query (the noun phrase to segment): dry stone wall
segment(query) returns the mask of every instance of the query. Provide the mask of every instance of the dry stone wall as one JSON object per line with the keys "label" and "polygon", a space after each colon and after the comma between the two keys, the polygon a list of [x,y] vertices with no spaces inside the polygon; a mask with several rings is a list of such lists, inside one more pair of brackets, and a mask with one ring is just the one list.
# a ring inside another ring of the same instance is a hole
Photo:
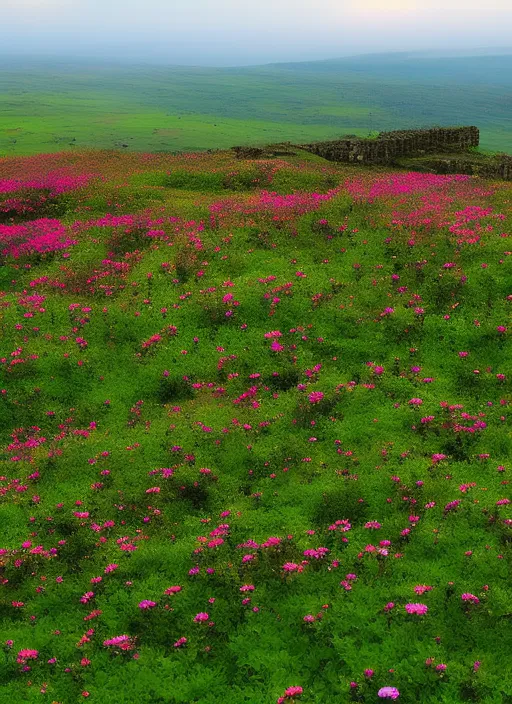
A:
{"label": "dry stone wall", "polygon": [[428,158],[419,160],[416,165],[409,162],[399,165],[402,165],[415,170],[433,172],[439,174],[462,174],[477,175],[485,178],[512,181],[512,156],[503,154],[482,159],[477,159],[465,158],[464,155],[457,156],[437,157]]}
{"label": "dry stone wall", "polygon": [[427,154],[443,152],[462,152],[479,145],[479,129],[474,126],[466,126],[403,131],[385,132],[380,133],[376,139],[343,139],[331,141],[318,142],[301,146],[306,150],[332,161],[369,164],[392,165],[397,159],[405,157],[420,156]]}

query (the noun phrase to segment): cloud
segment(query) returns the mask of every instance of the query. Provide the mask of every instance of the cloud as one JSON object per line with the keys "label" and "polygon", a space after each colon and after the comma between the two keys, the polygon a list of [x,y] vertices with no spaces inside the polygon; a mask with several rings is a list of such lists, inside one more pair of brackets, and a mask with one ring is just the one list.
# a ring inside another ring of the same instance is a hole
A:
{"label": "cloud", "polygon": [[502,45],[511,44],[509,28],[512,24],[512,0],[362,0],[0,0],[1,25],[10,29],[3,34],[0,53],[51,53],[67,56],[115,56],[120,58],[161,57],[177,63],[196,64],[220,63],[229,65],[330,57],[350,54],[395,51]]}
{"label": "cloud", "polygon": [[80,0],[3,0],[4,8],[17,11],[21,14],[27,11],[40,11],[42,12],[65,9],[75,9],[83,4]]}

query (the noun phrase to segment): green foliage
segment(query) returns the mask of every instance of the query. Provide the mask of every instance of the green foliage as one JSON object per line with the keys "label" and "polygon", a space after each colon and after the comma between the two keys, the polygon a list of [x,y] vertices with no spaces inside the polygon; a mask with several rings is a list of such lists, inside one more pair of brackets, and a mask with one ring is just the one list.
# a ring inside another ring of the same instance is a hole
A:
{"label": "green foliage", "polygon": [[[102,177],[58,197],[61,221],[77,242],[63,250],[6,256],[0,271],[0,526],[0,702],[67,702],[207,704],[276,702],[291,685],[304,688],[296,703],[375,702],[381,687],[396,686],[404,703],[506,702],[512,699],[509,671],[512,539],[508,477],[512,443],[508,423],[510,408],[510,266],[507,221],[510,216],[511,187],[478,180],[452,180],[351,169],[296,156],[242,160],[229,153],[180,156],[88,152],[53,156],[51,166]],[[0,179],[24,179],[29,168],[48,170],[47,157],[0,162]],[[421,602],[429,607],[423,616],[406,613],[405,604]],[[20,218],[1,232],[5,242],[19,235]],[[126,648],[103,643],[124,634],[132,639]],[[38,650],[38,658],[16,662],[23,649]]]}

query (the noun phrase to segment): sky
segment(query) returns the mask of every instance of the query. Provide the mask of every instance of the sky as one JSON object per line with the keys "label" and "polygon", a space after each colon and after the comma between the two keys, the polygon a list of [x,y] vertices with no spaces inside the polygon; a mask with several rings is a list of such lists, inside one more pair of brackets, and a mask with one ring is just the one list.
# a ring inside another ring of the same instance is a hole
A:
{"label": "sky", "polygon": [[0,53],[11,55],[82,57],[138,62],[207,66],[229,66],[312,60],[381,52],[470,50],[475,48],[512,46],[512,0],[0,0],[0,12],[3,30]]}

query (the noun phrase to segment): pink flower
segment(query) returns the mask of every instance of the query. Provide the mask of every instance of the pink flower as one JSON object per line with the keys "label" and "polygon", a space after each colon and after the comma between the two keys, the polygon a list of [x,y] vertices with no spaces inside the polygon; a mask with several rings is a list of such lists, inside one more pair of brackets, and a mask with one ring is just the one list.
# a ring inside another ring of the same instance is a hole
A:
{"label": "pink flower", "polygon": [[209,617],[209,614],[205,612],[200,612],[194,617],[194,621],[197,622],[203,622],[208,621]]}
{"label": "pink flower", "polygon": [[428,608],[425,604],[413,603],[409,603],[405,605],[405,609],[408,614],[413,614],[422,615],[427,614]]}
{"label": "pink flower", "polygon": [[368,529],[379,529],[381,528],[381,524],[377,521],[373,520],[367,522],[364,527]]}
{"label": "pink flower", "polygon": [[308,398],[311,404],[317,403],[321,401],[324,397],[324,393],[320,391],[316,391],[311,393],[310,393]]}
{"label": "pink flower", "polygon": [[283,570],[287,572],[291,572],[295,571],[299,569],[299,565],[295,563],[288,562],[283,565]]}
{"label": "pink flower", "polygon": [[387,686],[379,689],[377,695],[381,698],[385,698],[394,700],[398,698],[400,694],[398,689],[394,687]]}
{"label": "pink flower", "polygon": [[292,697],[303,694],[303,688],[299,686],[293,686],[288,688],[287,688],[284,693],[285,697]]}
{"label": "pink flower", "polygon": [[445,512],[448,512],[454,510],[461,504],[461,500],[454,500],[454,501],[447,503],[444,508]]}
{"label": "pink flower", "polygon": [[38,655],[38,651],[33,649],[23,649],[18,652],[17,659],[17,663],[25,663],[26,660],[31,659],[37,659]]}
{"label": "pink flower", "polygon": [[134,639],[127,635],[120,635],[106,640],[102,642],[105,647],[113,646],[117,646],[124,650],[129,650],[132,648]]}
{"label": "pink flower", "polygon": [[158,604],[155,604],[157,603],[150,600],[142,600],[137,606],[141,609],[149,609],[154,607]]}
{"label": "pink flower", "polygon": [[460,598],[464,601],[469,601],[476,604],[480,603],[480,602],[479,598],[471,593],[463,593]]}

